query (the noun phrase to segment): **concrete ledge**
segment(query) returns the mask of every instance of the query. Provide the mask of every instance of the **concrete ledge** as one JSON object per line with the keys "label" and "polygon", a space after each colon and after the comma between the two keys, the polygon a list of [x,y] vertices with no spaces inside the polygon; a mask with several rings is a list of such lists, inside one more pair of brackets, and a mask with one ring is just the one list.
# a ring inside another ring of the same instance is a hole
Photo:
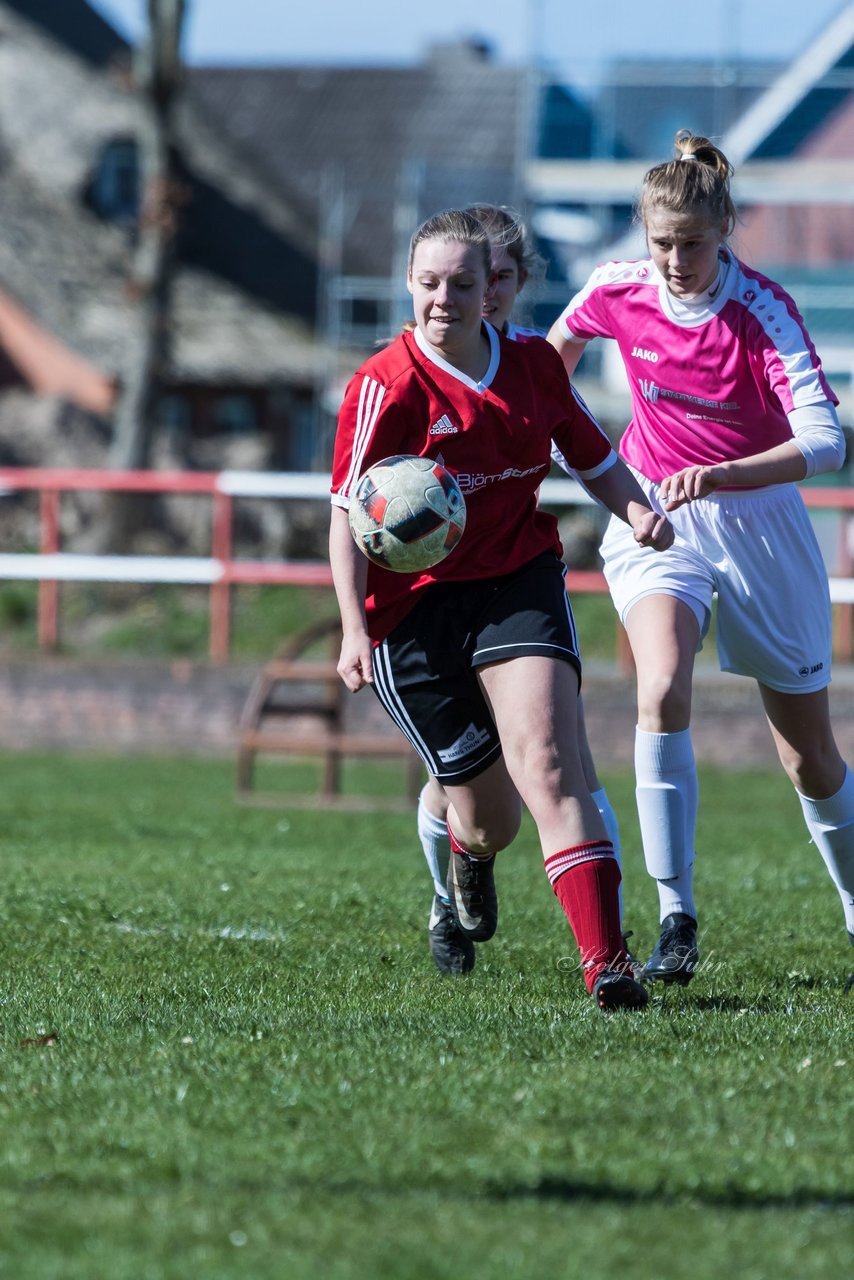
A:
{"label": "concrete ledge", "polygon": [[249,665],[214,666],[181,661],[164,662],[90,661],[47,657],[7,660],[0,668],[0,749],[82,749],[121,753],[164,752],[223,755],[234,751],[238,718],[257,667]]}

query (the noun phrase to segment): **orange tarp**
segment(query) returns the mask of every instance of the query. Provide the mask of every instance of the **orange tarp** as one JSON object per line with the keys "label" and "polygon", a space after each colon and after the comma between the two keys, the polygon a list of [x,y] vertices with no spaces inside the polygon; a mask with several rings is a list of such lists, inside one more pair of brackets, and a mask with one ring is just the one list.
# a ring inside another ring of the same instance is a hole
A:
{"label": "orange tarp", "polygon": [[43,329],[4,293],[0,290],[0,346],[28,384],[37,393],[62,397],[91,412],[103,415],[111,413],[115,402],[116,390],[114,382],[94,365],[75,353]]}

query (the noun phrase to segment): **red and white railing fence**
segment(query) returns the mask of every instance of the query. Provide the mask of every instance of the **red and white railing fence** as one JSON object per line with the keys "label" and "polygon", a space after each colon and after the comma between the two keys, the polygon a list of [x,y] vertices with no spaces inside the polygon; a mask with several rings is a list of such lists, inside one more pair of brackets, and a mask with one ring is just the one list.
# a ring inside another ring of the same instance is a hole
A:
{"label": "red and white railing fence", "polygon": [[[226,661],[230,651],[232,586],[266,584],[331,587],[331,572],[326,561],[236,559],[234,555],[234,505],[237,499],[329,500],[329,476],[311,473],[123,471],[58,468],[0,468],[0,497],[29,491],[40,495],[40,549],[38,553],[0,553],[0,580],[38,581],[38,643],[44,651],[56,649],[59,639],[59,587],[62,582],[199,585],[209,588],[209,655],[212,661]],[[152,555],[87,555],[61,551],[61,498],[64,493],[83,491],[137,494],[197,495],[212,502],[210,555],[206,556]],[[847,661],[852,655],[852,632],[854,528],[854,490],[839,488],[803,488],[807,506],[840,512],[837,559],[839,575],[831,578],[831,598],[836,606],[835,652]],[[551,507],[588,505],[592,500],[574,480],[546,480],[541,490],[542,502]],[[601,573],[594,571],[570,571],[566,582],[570,593],[602,593],[607,590]]]}

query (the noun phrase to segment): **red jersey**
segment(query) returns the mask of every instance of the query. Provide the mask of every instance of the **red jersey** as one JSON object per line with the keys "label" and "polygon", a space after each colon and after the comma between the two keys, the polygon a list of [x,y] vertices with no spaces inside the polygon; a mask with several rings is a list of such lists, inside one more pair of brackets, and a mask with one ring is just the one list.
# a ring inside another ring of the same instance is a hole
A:
{"label": "red jersey", "polygon": [[562,554],[555,516],[538,508],[537,491],[550,471],[552,440],[579,476],[594,479],[617,461],[609,441],[568,382],[562,360],[546,341],[518,343],[499,335],[491,325],[483,326],[492,347],[489,369],[477,383],[432,352],[418,330],[402,334],[357,371],[347,388],[338,421],[332,473],[332,502],[347,509],[355,485],[367,467],[390,455],[407,453],[435,458],[454,475],[467,500],[466,532],[457,547],[441,562],[422,574],[399,574],[369,563],[366,605],[368,632],[375,641],[384,639],[432,582],[478,580],[513,572],[547,549]]}

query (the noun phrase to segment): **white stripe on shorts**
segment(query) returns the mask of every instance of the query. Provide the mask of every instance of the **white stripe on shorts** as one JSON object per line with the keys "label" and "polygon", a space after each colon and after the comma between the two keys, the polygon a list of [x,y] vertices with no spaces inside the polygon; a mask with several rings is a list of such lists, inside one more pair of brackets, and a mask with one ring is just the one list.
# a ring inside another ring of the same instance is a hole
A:
{"label": "white stripe on shorts", "polygon": [[385,709],[401,731],[409,741],[431,773],[435,772],[437,764],[423,739],[415,727],[397,693],[394,683],[387,642],[384,640],[373,649],[374,682],[377,695]]}

